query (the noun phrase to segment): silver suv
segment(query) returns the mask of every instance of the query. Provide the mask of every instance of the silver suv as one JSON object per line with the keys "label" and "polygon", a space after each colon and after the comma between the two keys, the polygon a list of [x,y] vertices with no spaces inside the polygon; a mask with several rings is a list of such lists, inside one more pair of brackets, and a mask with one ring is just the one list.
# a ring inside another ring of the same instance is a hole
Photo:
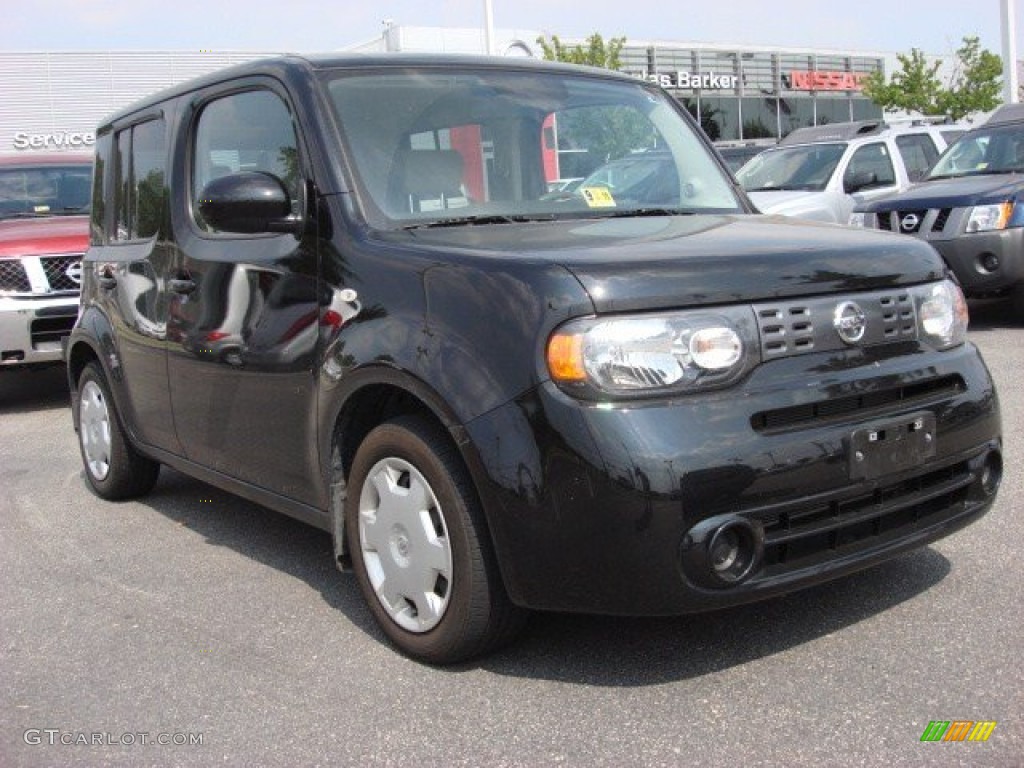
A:
{"label": "silver suv", "polygon": [[855,206],[903,189],[923,175],[953,139],[954,127],[923,124],[892,125],[877,120],[801,128],[790,133],[776,147],[760,153],[736,173],[738,180],[761,212],[845,224]]}

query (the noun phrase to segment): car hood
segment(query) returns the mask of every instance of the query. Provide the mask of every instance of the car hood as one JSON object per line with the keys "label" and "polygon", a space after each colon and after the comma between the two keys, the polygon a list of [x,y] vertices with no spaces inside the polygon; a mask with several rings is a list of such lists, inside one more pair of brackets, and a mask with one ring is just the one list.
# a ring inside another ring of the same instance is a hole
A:
{"label": "car hood", "polygon": [[1002,201],[1024,193],[1024,174],[994,174],[946,179],[917,183],[901,193],[889,195],[857,209],[872,212],[912,208],[929,208],[960,207]]}
{"label": "car hood", "polygon": [[748,196],[757,208],[763,213],[793,216],[821,221],[836,222],[836,193],[824,191],[781,191],[763,191],[747,192]]}
{"label": "car hood", "polygon": [[53,216],[40,218],[25,218],[0,220],[0,257],[70,253],[83,253],[88,246],[89,231],[88,226],[88,216]]}
{"label": "car hood", "polygon": [[547,222],[414,230],[383,235],[388,240],[414,239],[418,250],[436,250],[440,259],[450,263],[465,259],[509,259],[509,268],[520,268],[529,260],[560,264],[579,280],[599,312],[717,304],[792,296],[875,289],[937,280],[945,271],[940,257],[928,244],[914,239],[871,230],[859,230],[780,217],[752,215],[688,216]]}

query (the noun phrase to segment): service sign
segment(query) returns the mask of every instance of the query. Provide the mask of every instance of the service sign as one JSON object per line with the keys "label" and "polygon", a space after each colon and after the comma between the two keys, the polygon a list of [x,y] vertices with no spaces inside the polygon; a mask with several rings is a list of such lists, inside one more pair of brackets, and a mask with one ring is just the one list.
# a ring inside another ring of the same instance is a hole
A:
{"label": "service sign", "polygon": [[19,132],[14,135],[13,146],[15,150],[31,150],[47,151],[76,150],[91,147],[95,144],[95,136],[93,132],[57,131],[49,133],[35,133]]}

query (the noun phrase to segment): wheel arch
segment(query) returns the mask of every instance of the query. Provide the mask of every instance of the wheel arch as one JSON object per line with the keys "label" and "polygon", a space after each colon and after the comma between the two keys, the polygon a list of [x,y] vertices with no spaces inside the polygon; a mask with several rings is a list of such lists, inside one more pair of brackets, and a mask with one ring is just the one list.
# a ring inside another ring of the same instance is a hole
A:
{"label": "wheel arch", "polygon": [[[467,433],[451,408],[431,386],[405,371],[387,366],[372,366],[353,373],[346,383],[344,393],[337,397],[321,430],[321,454],[324,474],[329,492],[330,511],[336,563],[345,571],[350,565],[344,529],[344,515],[339,513],[344,501],[347,481],[356,452],[366,437],[376,426],[401,416],[416,415],[432,423],[442,431],[452,443],[466,468],[487,522],[490,518],[487,500],[481,493],[479,474],[485,470]],[[488,545],[495,547],[489,522],[487,528]],[[340,482],[335,476],[340,471]]]}

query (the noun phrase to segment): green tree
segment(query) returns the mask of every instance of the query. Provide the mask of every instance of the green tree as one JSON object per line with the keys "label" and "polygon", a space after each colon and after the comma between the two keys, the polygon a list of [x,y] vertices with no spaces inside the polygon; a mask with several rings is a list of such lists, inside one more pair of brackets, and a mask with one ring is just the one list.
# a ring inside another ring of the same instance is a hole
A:
{"label": "green tree", "polygon": [[563,44],[558,36],[552,34],[550,42],[543,36],[536,38],[544,54],[544,59],[582,65],[586,65],[615,70],[621,69],[620,53],[626,41],[626,37],[612,38],[606,43],[601,35],[595,32],[586,39],[585,45],[579,44],[572,46]]}
{"label": "green tree", "polygon": [[964,37],[962,46],[956,53],[956,61],[952,73],[945,84],[938,77],[939,62],[929,64],[921,50],[914,48],[909,55],[898,55],[901,71],[895,72],[888,84],[882,72],[873,72],[864,80],[863,93],[888,112],[902,110],[926,115],[947,116],[954,120],[959,120],[973,113],[994,109],[999,103],[1001,61],[999,57],[981,48],[978,37]]}

